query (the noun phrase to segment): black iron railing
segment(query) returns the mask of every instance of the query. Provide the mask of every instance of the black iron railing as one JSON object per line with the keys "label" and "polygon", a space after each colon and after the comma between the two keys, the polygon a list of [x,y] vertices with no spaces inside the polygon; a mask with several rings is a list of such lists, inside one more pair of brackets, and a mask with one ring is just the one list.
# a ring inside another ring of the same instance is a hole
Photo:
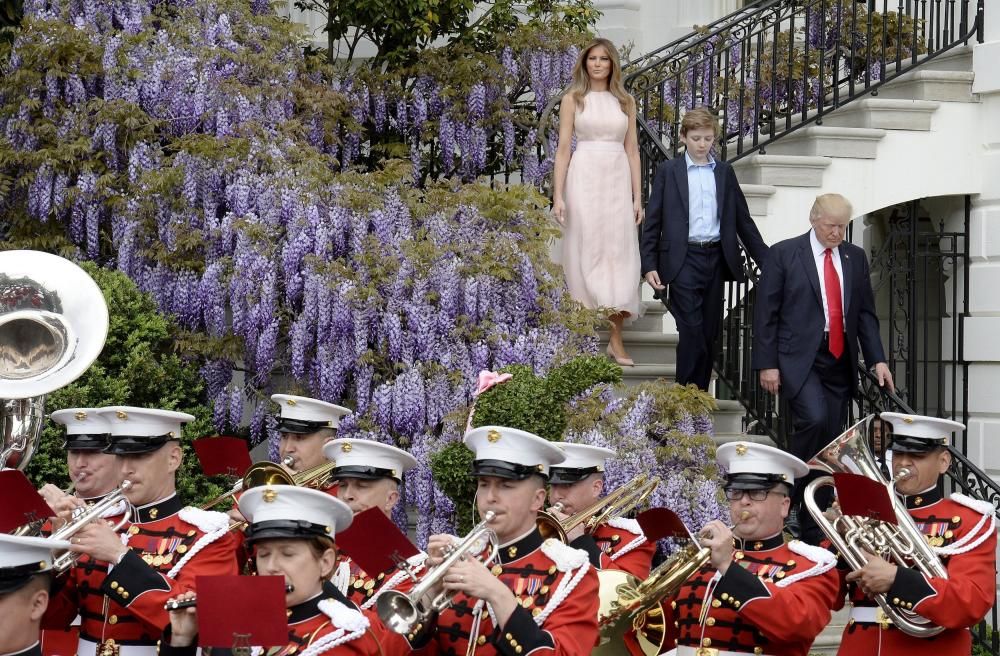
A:
{"label": "black iron railing", "polygon": [[[821,124],[827,113],[868,94],[876,94],[880,87],[969,40],[982,40],[984,0],[770,0],[739,11],[639,59],[624,82],[637,101],[638,112],[643,121],[637,136],[647,150],[661,147],[669,154],[680,152],[679,129],[684,111],[697,106],[707,105],[718,112],[725,133],[717,148],[719,157],[731,161],[765,149],[768,144],[811,124]],[[652,181],[651,177],[643,180],[647,188]]]}

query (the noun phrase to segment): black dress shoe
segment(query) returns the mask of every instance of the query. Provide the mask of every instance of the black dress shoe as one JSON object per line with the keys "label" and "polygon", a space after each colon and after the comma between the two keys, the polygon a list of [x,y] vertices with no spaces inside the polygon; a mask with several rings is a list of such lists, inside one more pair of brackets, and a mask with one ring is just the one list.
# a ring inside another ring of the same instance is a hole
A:
{"label": "black dress shoe", "polygon": [[789,511],[788,515],[785,520],[784,527],[785,532],[795,539],[800,539],[802,530],[799,518],[799,508],[793,506]]}

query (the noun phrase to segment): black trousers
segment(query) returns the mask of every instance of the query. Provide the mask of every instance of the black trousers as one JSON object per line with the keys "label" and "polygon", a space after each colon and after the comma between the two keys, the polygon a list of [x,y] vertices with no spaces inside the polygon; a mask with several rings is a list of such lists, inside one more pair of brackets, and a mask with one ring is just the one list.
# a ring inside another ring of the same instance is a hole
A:
{"label": "black trousers", "polygon": [[668,307],[677,324],[678,334],[676,381],[683,385],[693,383],[703,390],[708,390],[715,353],[715,343],[722,316],[724,273],[724,262],[721,248],[717,244],[703,248],[689,243],[683,265],[675,278],[670,282]]}
{"label": "black trousers", "polygon": [[[793,433],[789,449],[792,454],[806,462],[842,432],[847,419],[849,402],[851,397],[854,373],[851,366],[851,361],[846,349],[840,358],[835,358],[829,351],[828,340],[824,335],[810,371],[803,386],[795,396],[788,399],[793,419]],[[802,509],[799,514],[804,541],[815,544],[823,537],[811,517]],[[822,476],[822,472],[811,471],[805,478],[796,482],[793,506],[801,504],[805,486],[813,479]],[[832,500],[832,490],[826,489],[817,498],[820,507],[827,507]]]}

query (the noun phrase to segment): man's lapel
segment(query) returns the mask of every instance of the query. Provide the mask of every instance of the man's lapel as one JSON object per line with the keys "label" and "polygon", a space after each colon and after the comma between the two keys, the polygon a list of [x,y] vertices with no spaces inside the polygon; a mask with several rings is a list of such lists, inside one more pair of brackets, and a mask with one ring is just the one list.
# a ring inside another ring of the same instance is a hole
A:
{"label": "man's lapel", "polygon": [[851,301],[852,279],[851,272],[852,262],[847,248],[842,243],[839,248],[842,271],[842,280],[844,299],[843,316],[847,316]]}
{"label": "man's lapel", "polygon": [[677,164],[673,166],[674,177],[678,192],[678,196],[681,203],[683,217],[687,222],[689,215],[689,195],[686,158],[682,153],[677,159]]}
{"label": "man's lapel", "polygon": [[812,249],[810,238],[810,234],[806,233],[800,240],[799,246],[797,250],[800,261],[804,269],[806,276],[814,290],[817,300],[822,308],[822,295],[819,278]]}
{"label": "man's lapel", "polygon": [[725,195],[725,183],[723,167],[720,162],[716,161],[714,173],[717,200],[717,216],[721,226],[723,214]]}

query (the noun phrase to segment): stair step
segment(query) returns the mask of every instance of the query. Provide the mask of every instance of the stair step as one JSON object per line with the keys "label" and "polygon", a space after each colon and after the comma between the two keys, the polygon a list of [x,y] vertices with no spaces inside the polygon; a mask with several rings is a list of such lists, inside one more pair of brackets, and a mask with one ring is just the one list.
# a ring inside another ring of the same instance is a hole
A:
{"label": "stair step", "polygon": [[872,159],[876,158],[878,143],[886,136],[886,130],[866,128],[842,127],[824,125],[804,128],[778,140],[767,148],[767,153],[774,155],[801,155],[843,158]]}
{"label": "stair step", "polygon": [[743,424],[743,418],[745,415],[745,409],[739,401],[729,400],[717,400],[718,409],[713,414],[714,427],[716,435],[733,435],[737,436],[742,434]]}
{"label": "stair step", "polygon": [[822,185],[824,171],[831,163],[831,159],[826,157],[787,155],[770,155],[754,154],[737,161],[733,165],[737,172],[738,178],[746,183],[764,185],[803,187],[818,187]]}
{"label": "stair step", "polygon": [[663,320],[666,309],[662,302],[658,300],[652,301],[643,301],[644,311],[644,315],[625,327],[624,331],[626,335],[631,332],[663,332]]}
{"label": "stair step", "polygon": [[772,185],[748,184],[741,183],[740,185],[748,204],[751,216],[760,217],[767,216],[768,212],[767,210],[770,199],[775,195],[777,188]]}
{"label": "stair step", "polygon": [[676,376],[676,364],[637,364],[634,367],[622,367],[623,375],[623,383],[627,386],[634,386],[646,382],[662,380],[668,384],[675,382]]}
{"label": "stair step", "polygon": [[762,444],[769,446],[777,446],[768,436],[764,435],[737,433],[720,433],[716,432],[713,439],[717,447],[723,444],[733,442],[744,442]]}
{"label": "stair step", "polygon": [[[638,364],[676,364],[676,350],[678,335],[674,334],[666,334],[662,332],[625,330],[623,334],[623,341],[630,357]],[[602,347],[606,346],[608,333],[601,333]]]}
{"label": "stair step", "polygon": [[934,101],[878,98],[866,98],[849,104],[823,117],[823,125],[830,127],[850,127],[875,129],[929,131],[931,126],[931,117],[938,108],[940,103]]}
{"label": "stair step", "polygon": [[975,102],[979,99],[972,92],[974,77],[973,71],[947,70],[928,70],[918,69],[905,74],[882,87],[878,92],[879,98],[953,102]]}

